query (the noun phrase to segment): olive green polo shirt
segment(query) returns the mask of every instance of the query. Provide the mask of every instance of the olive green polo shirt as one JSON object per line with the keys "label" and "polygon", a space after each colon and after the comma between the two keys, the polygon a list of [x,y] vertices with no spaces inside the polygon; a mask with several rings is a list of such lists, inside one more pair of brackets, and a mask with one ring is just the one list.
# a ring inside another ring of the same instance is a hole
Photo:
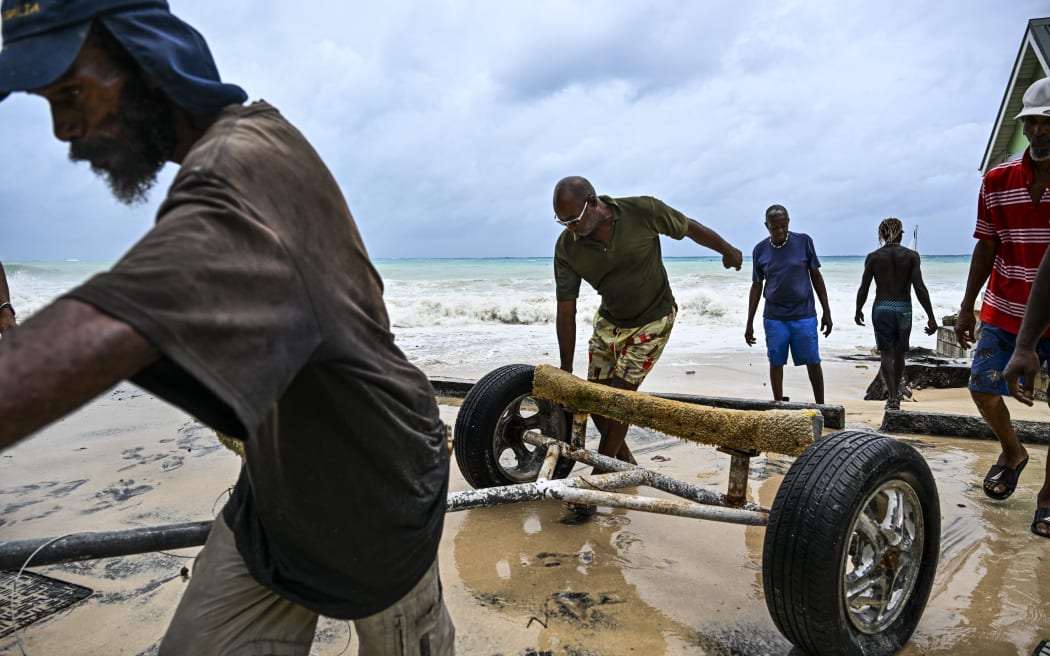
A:
{"label": "olive green polo shirt", "polygon": [[598,293],[602,300],[598,313],[618,327],[638,327],[666,316],[676,307],[662,258],[660,239],[661,233],[680,241],[688,232],[688,220],[685,215],[655,198],[647,196],[615,199],[600,195],[601,200],[612,208],[613,224],[608,247],[586,237],[577,237],[568,230],[563,231],[556,243],[554,262],[557,301],[577,300],[582,280],[586,280]]}

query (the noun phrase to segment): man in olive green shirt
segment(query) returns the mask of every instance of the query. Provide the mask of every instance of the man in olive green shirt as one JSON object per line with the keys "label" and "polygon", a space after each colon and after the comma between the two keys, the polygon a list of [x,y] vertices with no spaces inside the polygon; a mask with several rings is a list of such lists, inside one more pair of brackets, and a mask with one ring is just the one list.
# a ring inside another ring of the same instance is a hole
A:
{"label": "man in olive green shirt", "polygon": [[[556,323],[561,369],[572,373],[576,334],[576,304],[582,280],[587,281],[602,297],[588,348],[588,380],[621,389],[636,390],[660,356],[674,324],[677,308],[662,260],[660,234],[679,240],[686,236],[698,244],[721,253],[724,268],[741,269],[742,253],[717,233],[653,197],[614,198],[597,195],[589,180],[574,175],[558,182],[554,190],[555,220],[566,228],[556,243],[554,263],[557,303]],[[628,462],[636,462],[625,442],[628,424],[594,416],[594,422],[601,435],[599,453]],[[593,508],[575,507],[575,511],[591,515]]]}

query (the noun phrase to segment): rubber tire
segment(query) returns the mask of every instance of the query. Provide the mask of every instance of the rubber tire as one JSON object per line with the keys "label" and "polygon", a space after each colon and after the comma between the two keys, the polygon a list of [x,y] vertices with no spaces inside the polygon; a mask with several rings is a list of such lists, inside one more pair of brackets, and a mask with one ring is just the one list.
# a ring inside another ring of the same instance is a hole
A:
{"label": "rubber tire", "polygon": [[[881,656],[894,653],[910,638],[924,611],[934,580],[939,555],[941,515],[935,481],[923,457],[911,446],[883,435],[855,430],[830,434],[807,449],[790,468],[778,490],[772,506],[763,549],[763,586],[768,610],[780,632],[800,650],[816,656],[845,655]],[[869,496],[889,481],[902,481],[915,492],[923,517],[923,541],[916,581],[898,616],[878,633],[863,633],[850,621],[841,590],[854,521]]]}
{"label": "rubber tire", "polygon": [[[465,397],[457,416],[454,431],[454,452],[458,466],[465,479],[475,488],[486,488],[534,481],[536,476],[515,479],[509,476],[498,461],[497,443],[501,441],[514,441],[515,435],[496,435],[501,417],[512,408],[521,397],[531,395],[535,367],[531,365],[514,364],[504,366],[485,375],[474,384]],[[571,440],[571,422],[562,408],[550,401],[530,397],[537,404],[539,411],[535,420],[543,425],[542,434],[567,443]],[[552,478],[566,478],[576,464],[574,460],[562,457],[557,461]],[[527,450],[537,450],[530,445],[524,445]]]}

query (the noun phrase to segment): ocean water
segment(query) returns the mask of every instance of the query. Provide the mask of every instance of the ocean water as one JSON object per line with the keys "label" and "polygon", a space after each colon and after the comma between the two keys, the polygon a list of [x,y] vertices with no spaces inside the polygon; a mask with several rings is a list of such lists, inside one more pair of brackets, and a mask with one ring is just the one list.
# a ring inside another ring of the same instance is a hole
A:
{"label": "ocean water", "polygon": [[[548,258],[486,259],[378,259],[376,265],[385,282],[385,298],[396,340],[411,361],[433,376],[477,376],[506,363],[558,363],[552,259]],[[680,308],[677,323],[661,364],[696,365],[704,355],[750,351],[743,339],[752,266],[748,258],[740,271],[723,269],[719,258],[665,258],[673,290]],[[821,269],[828,291],[834,325],[831,336],[820,341],[824,358],[870,351],[874,344],[870,323],[862,328],[854,323],[855,300],[863,268],[863,256],[823,256]],[[4,262],[14,303],[23,321],[62,293],[108,267],[111,262]],[[923,276],[929,290],[936,319],[956,312],[961,301],[969,265],[969,256],[924,256]],[[577,364],[582,363],[583,350],[598,303],[598,296],[584,283],[578,303]],[[926,318],[917,301],[913,301],[914,323],[911,345],[935,348],[935,338],[921,332]],[[760,343],[750,350],[762,352],[760,309],[755,324]],[[864,311],[867,321],[874,292],[873,285]]]}

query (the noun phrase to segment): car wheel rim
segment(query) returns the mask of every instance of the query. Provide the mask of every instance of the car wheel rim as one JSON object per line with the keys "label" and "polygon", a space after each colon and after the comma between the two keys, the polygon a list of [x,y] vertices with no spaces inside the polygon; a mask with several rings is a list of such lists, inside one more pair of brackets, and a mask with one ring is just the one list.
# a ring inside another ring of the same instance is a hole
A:
{"label": "car wheel rim", "polygon": [[526,443],[522,438],[527,433],[551,437],[560,438],[555,429],[553,418],[555,414],[551,403],[526,395],[522,395],[507,405],[496,424],[493,436],[493,455],[496,466],[503,475],[510,480],[521,483],[536,480],[547,450]]}
{"label": "car wheel rim", "polygon": [[893,623],[904,610],[917,582],[922,563],[924,540],[923,510],[916,491],[903,480],[893,480],[885,483],[873,492],[861,506],[850,527],[849,542],[842,569],[842,601],[849,620],[858,631],[867,634],[880,633]]}

